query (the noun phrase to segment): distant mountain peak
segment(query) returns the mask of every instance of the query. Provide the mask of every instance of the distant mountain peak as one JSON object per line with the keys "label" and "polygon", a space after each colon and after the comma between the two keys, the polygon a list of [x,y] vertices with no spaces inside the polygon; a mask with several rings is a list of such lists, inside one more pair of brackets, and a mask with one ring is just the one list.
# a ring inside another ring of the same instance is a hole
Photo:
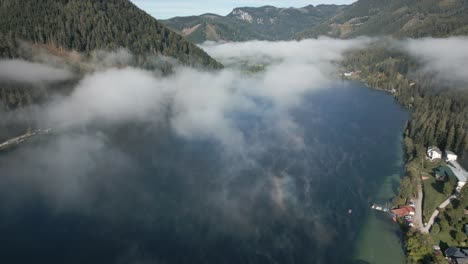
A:
{"label": "distant mountain peak", "polygon": [[280,8],[269,5],[258,7],[240,7],[234,8],[227,16],[220,16],[212,14],[206,14],[199,16],[179,17],[161,21],[171,28],[183,34],[188,39],[196,43],[201,43],[207,40],[242,41],[254,39],[263,40],[285,40],[293,38],[294,35],[312,26],[326,21],[337,13],[340,7],[336,6],[323,7],[317,8],[312,5],[299,8],[291,7]]}
{"label": "distant mountain peak", "polygon": [[317,24],[312,26],[303,32],[297,34],[296,38],[300,39],[327,35],[332,37],[349,38],[365,35],[369,36],[392,35],[398,37],[444,37],[450,34],[462,35],[466,35],[468,31],[468,18],[465,13],[468,9],[468,2],[464,0],[419,0],[415,1],[401,0],[359,0],[350,5],[339,6],[341,10],[340,9],[337,13],[335,7],[327,5],[319,5],[315,8],[325,12],[333,11],[337,14],[321,24]]}
{"label": "distant mountain peak", "polygon": [[233,10],[231,14],[236,18],[240,20],[246,21],[250,23],[254,22],[253,21],[253,19],[252,15],[240,8],[237,8]]}

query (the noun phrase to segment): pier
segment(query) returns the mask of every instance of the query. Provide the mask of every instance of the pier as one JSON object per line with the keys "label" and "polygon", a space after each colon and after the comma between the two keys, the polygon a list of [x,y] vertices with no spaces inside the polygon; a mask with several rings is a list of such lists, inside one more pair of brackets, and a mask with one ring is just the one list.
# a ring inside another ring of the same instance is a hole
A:
{"label": "pier", "polygon": [[18,145],[25,141],[26,141],[35,136],[43,134],[47,134],[51,133],[52,129],[48,128],[49,129],[37,129],[31,132],[28,132],[24,134],[14,138],[8,140],[0,144],[0,151],[10,148],[10,147]]}
{"label": "pier", "polygon": [[375,204],[374,203],[371,207],[371,209],[377,210],[378,211],[382,211],[388,213],[390,212],[390,209],[386,206]]}

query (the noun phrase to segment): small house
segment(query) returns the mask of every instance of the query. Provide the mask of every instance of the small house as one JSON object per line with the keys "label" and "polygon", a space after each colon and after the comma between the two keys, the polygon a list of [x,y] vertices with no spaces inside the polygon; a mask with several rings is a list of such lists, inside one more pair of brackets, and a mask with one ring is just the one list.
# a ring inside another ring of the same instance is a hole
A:
{"label": "small house", "polygon": [[468,250],[463,248],[453,247],[449,247],[445,252],[445,256],[449,259],[450,263],[457,264],[468,264]]}
{"label": "small house", "polygon": [[442,158],[442,154],[441,150],[438,147],[432,146],[428,148],[427,155],[431,161],[433,161],[437,159],[441,159]]}
{"label": "small house", "polygon": [[468,172],[456,161],[448,161],[448,167],[452,172],[458,180],[456,190],[458,192],[462,191],[461,190],[468,181]]}
{"label": "small house", "polygon": [[408,205],[404,206],[399,206],[398,208],[394,209],[391,210],[391,213],[395,215],[395,216],[399,218],[404,217],[409,215],[413,216],[415,213],[415,208],[412,207]]}
{"label": "small house", "polygon": [[457,156],[454,152],[450,151],[445,151],[445,157],[446,161],[455,161],[457,160]]}

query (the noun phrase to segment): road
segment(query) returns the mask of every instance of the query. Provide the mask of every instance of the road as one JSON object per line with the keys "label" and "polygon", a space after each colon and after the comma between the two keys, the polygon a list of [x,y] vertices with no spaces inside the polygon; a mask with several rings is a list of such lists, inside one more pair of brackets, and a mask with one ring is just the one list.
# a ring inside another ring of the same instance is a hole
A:
{"label": "road", "polygon": [[413,219],[415,226],[420,232],[425,233],[429,233],[429,231],[438,215],[439,215],[439,208],[444,208],[449,205],[451,201],[457,197],[456,195],[453,195],[449,197],[443,202],[438,206],[432,214],[426,226],[424,225],[423,220],[422,211],[423,213],[423,199],[424,197],[423,186],[420,178],[420,181],[418,185],[418,197],[414,200],[415,204],[415,214],[413,218]]}
{"label": "road", "polygon": [[414,222],[417,228],[422,232],[423,232],[424,227],[423,223],[422,212],[423,207],[422,206],[423,196],[422,183],[418,184],[418,196],[415,201],[415,209]]}

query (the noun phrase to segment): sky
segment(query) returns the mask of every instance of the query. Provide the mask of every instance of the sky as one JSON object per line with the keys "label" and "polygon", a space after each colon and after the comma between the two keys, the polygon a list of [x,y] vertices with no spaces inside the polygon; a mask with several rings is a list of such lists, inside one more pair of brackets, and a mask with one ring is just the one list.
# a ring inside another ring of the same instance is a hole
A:
{"label": "sky", "polygon": [[206,0],[202,1],[182,0],[130,0],[136,5],[157,19],[165,19],[177,16],[181,16],[198,15],[206,13],[213,13],[221,15],[226,15],[232,11],[235,7],[246,7],[244,6],[255,7],[269,5],[280,7],[301,7],[309,5],[328,4],[350,4],[356,0],[296,0],[292,1],[282,0],[239,0],[235,1],[231,0]]}

